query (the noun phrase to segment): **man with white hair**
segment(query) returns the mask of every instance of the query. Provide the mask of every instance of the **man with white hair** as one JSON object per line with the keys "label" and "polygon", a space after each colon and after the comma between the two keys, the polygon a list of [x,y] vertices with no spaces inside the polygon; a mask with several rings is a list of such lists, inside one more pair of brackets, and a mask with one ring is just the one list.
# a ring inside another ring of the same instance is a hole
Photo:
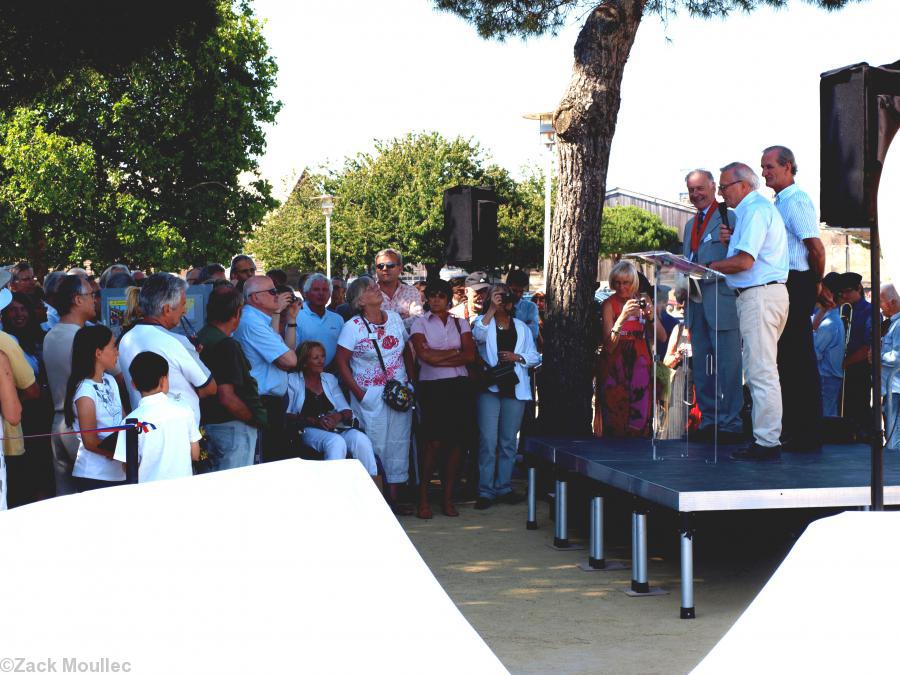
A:
{"label": "man with white hair", "polygon": [[325,367],[329,366],[334,358],[337,347],[337,342],[344,324],[343,318],[335,312],[325,308],[332,294],[332,283],[325,274],[315,273],[308,276],[303,285],[302,291],[305,302],[297,315],[297,346],[309,340],[321,342],[325,349]]}
{"label": "man with white hair", "polygon": [[[891,377],[900,366],[900,296],[894,284],[888,283],[881,286],[880,295],[880,304],[883,314],[889,321],[889,328],[882,340],[881,357],[882,370],[881,391],[884,403],[886,448],[891,449],[900,449],[900,429],[897,429],[897,421],[900,411],[900,373],[895,377]],[[891,400],[891,414],[887,417],[888,407],[888,396]]]}
{"label": "man with white hair", "polygon": [[[132,360],[139,354],[146,351],[154,352],[165,358],[169,365],[169,398],[190,408],[198,428],[200,424],[200,398],[217,394],[217,385],[209,370],[200,360],[194,347],[185,339],[170,331],[179,324],[186,307],[186,281],[170,273],[156,273],[147,278],[140,291],[139,304],[143,318],[122,336],[119,345],[118,365],[122,373],[128,373]],[[126,383],[133,409],[140,405],[142,396],[130,378],[126,376]]]}
{"label": "man with white hair", "polygon": [[[250,276],[244,281],[243,290],[245,305],[239,324],[233,335],[240,344],[250,364],[251,375],[256,380],[260,397],[267,414],[267,427],[263,430],[260,442],[262,461],[267,462],[287,458],[289,454],[288,440],[285,433],[285,398],[288,382],[287,372],[297,369],[297,357],[292,346],[296,341],[296,319],[300,303],[288,304],[283,294],[279,294],[271,278],[267,276]],[[279,334],[277,322],[286,306],[287,321],[284,340]]]}
{"label": "man with white hair", "polygon": [[709,267],[726,275],[726,284],[737,293],[736,304],[743,347],[742,354],[745,378],[751,392],[754,442],[746,448],[732,453],[732,459],[760,461],[779,459],[781,451],[782,400],[777,364],[778,343],[787,319],[789,300],[785,284],[789,270],[786,233],[784,222],[775,206],[758,192],[759,179],[750,167],[734,161],[721,169],[719,191],[727,206],[735,210],[736,222],[733,234],[725,228],[720,229],[720,239],[729,244],[726,258],[710,263]]}

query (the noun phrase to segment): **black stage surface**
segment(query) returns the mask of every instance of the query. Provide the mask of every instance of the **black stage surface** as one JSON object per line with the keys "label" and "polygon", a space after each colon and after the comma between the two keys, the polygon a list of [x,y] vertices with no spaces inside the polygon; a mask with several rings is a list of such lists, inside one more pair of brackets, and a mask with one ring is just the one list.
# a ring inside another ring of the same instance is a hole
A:
{"label": "black stage surface", "polygon": [[[559,470],[571,472],[679,512],[720,511],[748,509],[814,508],[866,506],[871,503],[870,481],[871,477],[870,446],[861,444],[825,445],[819,453],[784,453],[778,462],[736,462],[729,458],[734,446],[719,446],[717,462],[712,444],[678,441],[657,441],[655,461],[650,443],[647,439],[576,439],[556,437],[535,437],[526,439],[526,453],[554,465]],[[885,504],[900,504],[900,453],[886,451],[884,459]]]}
{"label": "black stage surface", "polygon": [[[568,482],[575,474],[598,484],[590,505],[590,551],[585,569],[613,569],[605,561],[603,549],[604,493],[610,488],[636,497],[632,520],[632,595],[652,595],[659,590],[649,586],[647,559],[647,504],[655,504],[681,513],[681,618],[695,617],[693,590],[693,512],[765,509],[867,507],[871,502],[871,450],[867,444],[826,445],[817,453],[783,453],[779,461],[739,462],[729,459],[734,446],[713,445],[679,440],[658,441],[654,448],[648,439],[576,439],[560,437],[527,437],[524,448],[529,463],[528,529],[536,529],[537,471],[550,464],[555,480],[555,548],[572,549],[568,539]],[[900,505],[900,452],[884,452],[884,504]]]}

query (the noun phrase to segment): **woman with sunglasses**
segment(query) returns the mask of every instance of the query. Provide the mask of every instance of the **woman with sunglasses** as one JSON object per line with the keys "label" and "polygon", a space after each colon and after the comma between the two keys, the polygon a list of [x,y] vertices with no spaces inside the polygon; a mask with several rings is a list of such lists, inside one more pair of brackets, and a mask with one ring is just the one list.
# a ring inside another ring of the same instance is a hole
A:
{"label": "woman with sunglasses", "polygon": [[[511,482],[517,447],[517,437],[522,421],[526,403],[532,398],[528,369],[539,364],[541,359],[536,349],[531,332],[525,323],[513,317],[516,299],[505,284],[495,284],[488,291],[489,302],[471,328],[481,358],[487,367],[489,386],[478,395],[477,412],[479,435],[479,494],[474,507],[479,510],[487,509],[497,500],[512,504],[521,501],[521,496],[513,492]],[[513,363],[511,372],[491,374],[491,369]]]}
{"label": "woman with sunglasses", "polygon": [[383,466],[389,501],[396,513],[407,515],[412,511],[397,505],[398,486],[407,482],[412,410],[401,412],[390,407],[383,399],[384,386],[392,379],[409,385],[409,373],[413,373],[413,363],[403,322],[397,312],[382,310],[382,293],[374,279],[364,274],[352,282],[347,291],[347,301],[355,314],[342,327],[334,361],[341,380],[352,394],[351,410],[362,426]]}
{"label": "woman with sunglasses", "polygon": [[461,462],[463,448],[473,420],[459,417],[456,413],[462,404],[466,412],[473,395],[466,366],[475,360],[475,346],[468,323],[449,314],[453,293],[451,285],[442,279],[427,283],[424,293],[429,309],[424,315],[416,318],[412,324],[411,341],[420,367],[417,392],[419,401],[420,431],[423,442],[419,447],[419,462],[421,473],[417,514],[418,518],[429,519],[433,516],[428,499],[428,490],[439,453],[443,452],[445,456],[442,510],[445,516],[455,517],[459,514],[453,502],[453,490]]}

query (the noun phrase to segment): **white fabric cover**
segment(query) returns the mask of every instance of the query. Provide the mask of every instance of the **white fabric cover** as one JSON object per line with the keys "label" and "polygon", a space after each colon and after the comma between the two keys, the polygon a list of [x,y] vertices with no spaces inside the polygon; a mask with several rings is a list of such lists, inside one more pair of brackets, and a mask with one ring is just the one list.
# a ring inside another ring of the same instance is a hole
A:
{"label": "white fabric cover", "polygon": [[505,673],[505,669],[443,591],[357,461],[312,462],[289,460],[174,480],[114,487],[43,501],[0,514],[2,600],[0,628],[5,655],[38,659],[72,657],[131,661],[131,673],[361,673],[385,670],[403,673]]}
{"label": "white fabric cover", "polygon": [[897,667],[897,639],[896,612],[900,604],[900,586],[896,583],[900,560],[900,512],[846,512],[811,524],[759,594],[738,620],[693,672],[698,675],[728,673],[857,673],[894,672]]}

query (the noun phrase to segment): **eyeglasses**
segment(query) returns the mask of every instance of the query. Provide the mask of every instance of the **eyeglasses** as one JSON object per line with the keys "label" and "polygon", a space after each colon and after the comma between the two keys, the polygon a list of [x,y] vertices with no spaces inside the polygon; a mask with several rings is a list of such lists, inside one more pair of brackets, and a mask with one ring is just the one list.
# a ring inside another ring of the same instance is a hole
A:
{"label": "eyeglasses", "polygon": [[737,184],[738,183],[745,182],[742,180],[739,180],[728,183],[719,185],[718,192],[723,194],[725,190],[730,187]]}
{"label": "eyeglasses", "polygon": [[279,293],[278,290],[273,287],[269,289],[257,291],[250,293],[250,295],[253,295],[261,293],[267,293],[274,297],[277,297]]}
{"label": "eyeglasses", "polygon": [[92,296],[96,299],[101,297],[101,291],[97,290],[99,291],[93,291],[86,293],[78,293],[79,296]]}
{"label": "eyeglasses", "polygon": [[393,269],[395,268],[399,265],[396,263],[379,263],[375,265],[378,270]]}

